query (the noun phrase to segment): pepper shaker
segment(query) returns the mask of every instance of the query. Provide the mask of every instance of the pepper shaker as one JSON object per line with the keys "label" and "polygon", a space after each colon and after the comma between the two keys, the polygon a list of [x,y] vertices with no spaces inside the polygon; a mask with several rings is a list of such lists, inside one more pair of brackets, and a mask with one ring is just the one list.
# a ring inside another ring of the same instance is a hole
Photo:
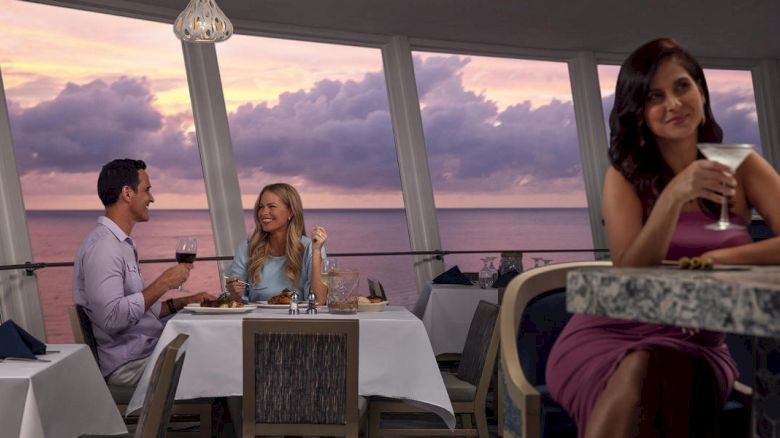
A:
{"label": "pepper shaker", "polygon": [[315,313],[313,314],[318,314],[317,304],[316,300],[316,296],[310,288],[309,291],[307,302],[307,306],[306,313],[308,314]]}

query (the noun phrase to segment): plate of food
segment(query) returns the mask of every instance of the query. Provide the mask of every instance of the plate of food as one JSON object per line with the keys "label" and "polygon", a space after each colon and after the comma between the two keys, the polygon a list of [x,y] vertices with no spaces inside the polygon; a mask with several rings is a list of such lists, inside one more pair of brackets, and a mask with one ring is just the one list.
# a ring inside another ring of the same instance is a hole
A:
{"label": "plate of food", "polygon": [[379,312],[384,311],[388,303],[386,300],[382,300],[381,297],[373,296],[365,297],[360,295],[357,300],[358,302],[358,311],[363,312]]}
{"label": "plate of food", "polygon": [[[259,308],[288,308],[291,300],[292,290],[286,288],[279,293],[271,297],[265,301],[259,301],[256,303]],[[299,300],[299,305],[306,304]]]}
{"label": "plate of food", "polygon": [[246,304],[235,301],[231,301],[227,303],[221,303],[217,304],[217,301],[210,301],[199,304],[193,302],[184,307],[184,310],[194,313],[205,314],[216,314],[239,313],[246,313],[258,307],[254,304]]}

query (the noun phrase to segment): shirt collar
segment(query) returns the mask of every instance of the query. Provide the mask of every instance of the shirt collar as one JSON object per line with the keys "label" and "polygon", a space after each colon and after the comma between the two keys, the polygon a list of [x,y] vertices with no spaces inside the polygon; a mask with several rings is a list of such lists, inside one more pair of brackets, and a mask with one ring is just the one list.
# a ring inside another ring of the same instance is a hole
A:
{"label": "shirt collar", "polygon": [[109,229],[115,236],[119,241],[129,241],[132,245],[133,243],[132,239],[114,222],[106,216],[100,216],[97,221],[98,223],[103,225]]}

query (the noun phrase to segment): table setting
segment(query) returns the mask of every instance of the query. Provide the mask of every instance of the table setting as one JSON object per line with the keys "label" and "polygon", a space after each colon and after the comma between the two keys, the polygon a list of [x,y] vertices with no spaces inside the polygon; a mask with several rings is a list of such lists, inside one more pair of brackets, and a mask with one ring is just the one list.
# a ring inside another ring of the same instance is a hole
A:
{"label": "table setting", "polygon": [[[280,319],[357,319],[359,323],[359,384],[358,391],[361,396],[378,396],[402,399],[435,413],[452,429],[455,425],[453,409],[422,322],[403,307],[388,305],[385,300],[361,305],[356,294],[359,275],[354,270],[329,271],[328,280],[329,290],[336,293],[329,294],[327,307],[317,306],[314,300],[296,301],[291,295],[289,303],[278,307],[269,307],[254,303],[244,304],[245,308],[225,309],[232,312],[179,312],[168,321],[155,349],[150,358],[151,364],[160,353],[161,348],[181,333],[189,334],[188,349],[175,398],[179,400],[206,397],[242,396],[242,322],[247,318]],[[150,380],[151,369],[147,367],[128,406],[128,413],[139,409]]]}

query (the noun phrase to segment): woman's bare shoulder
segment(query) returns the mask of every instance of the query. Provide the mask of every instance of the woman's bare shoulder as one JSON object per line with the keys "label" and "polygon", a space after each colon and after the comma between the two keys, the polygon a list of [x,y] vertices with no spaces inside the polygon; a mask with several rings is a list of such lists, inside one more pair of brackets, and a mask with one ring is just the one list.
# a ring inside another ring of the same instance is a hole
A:
{"label": "woman's bare shoulder", "polygon": [[615,190],[619,193],[635,193],[634,186],[619,170],[612,165],[610,165],[605,175],[604,184],[605,191],[610,190]]}

